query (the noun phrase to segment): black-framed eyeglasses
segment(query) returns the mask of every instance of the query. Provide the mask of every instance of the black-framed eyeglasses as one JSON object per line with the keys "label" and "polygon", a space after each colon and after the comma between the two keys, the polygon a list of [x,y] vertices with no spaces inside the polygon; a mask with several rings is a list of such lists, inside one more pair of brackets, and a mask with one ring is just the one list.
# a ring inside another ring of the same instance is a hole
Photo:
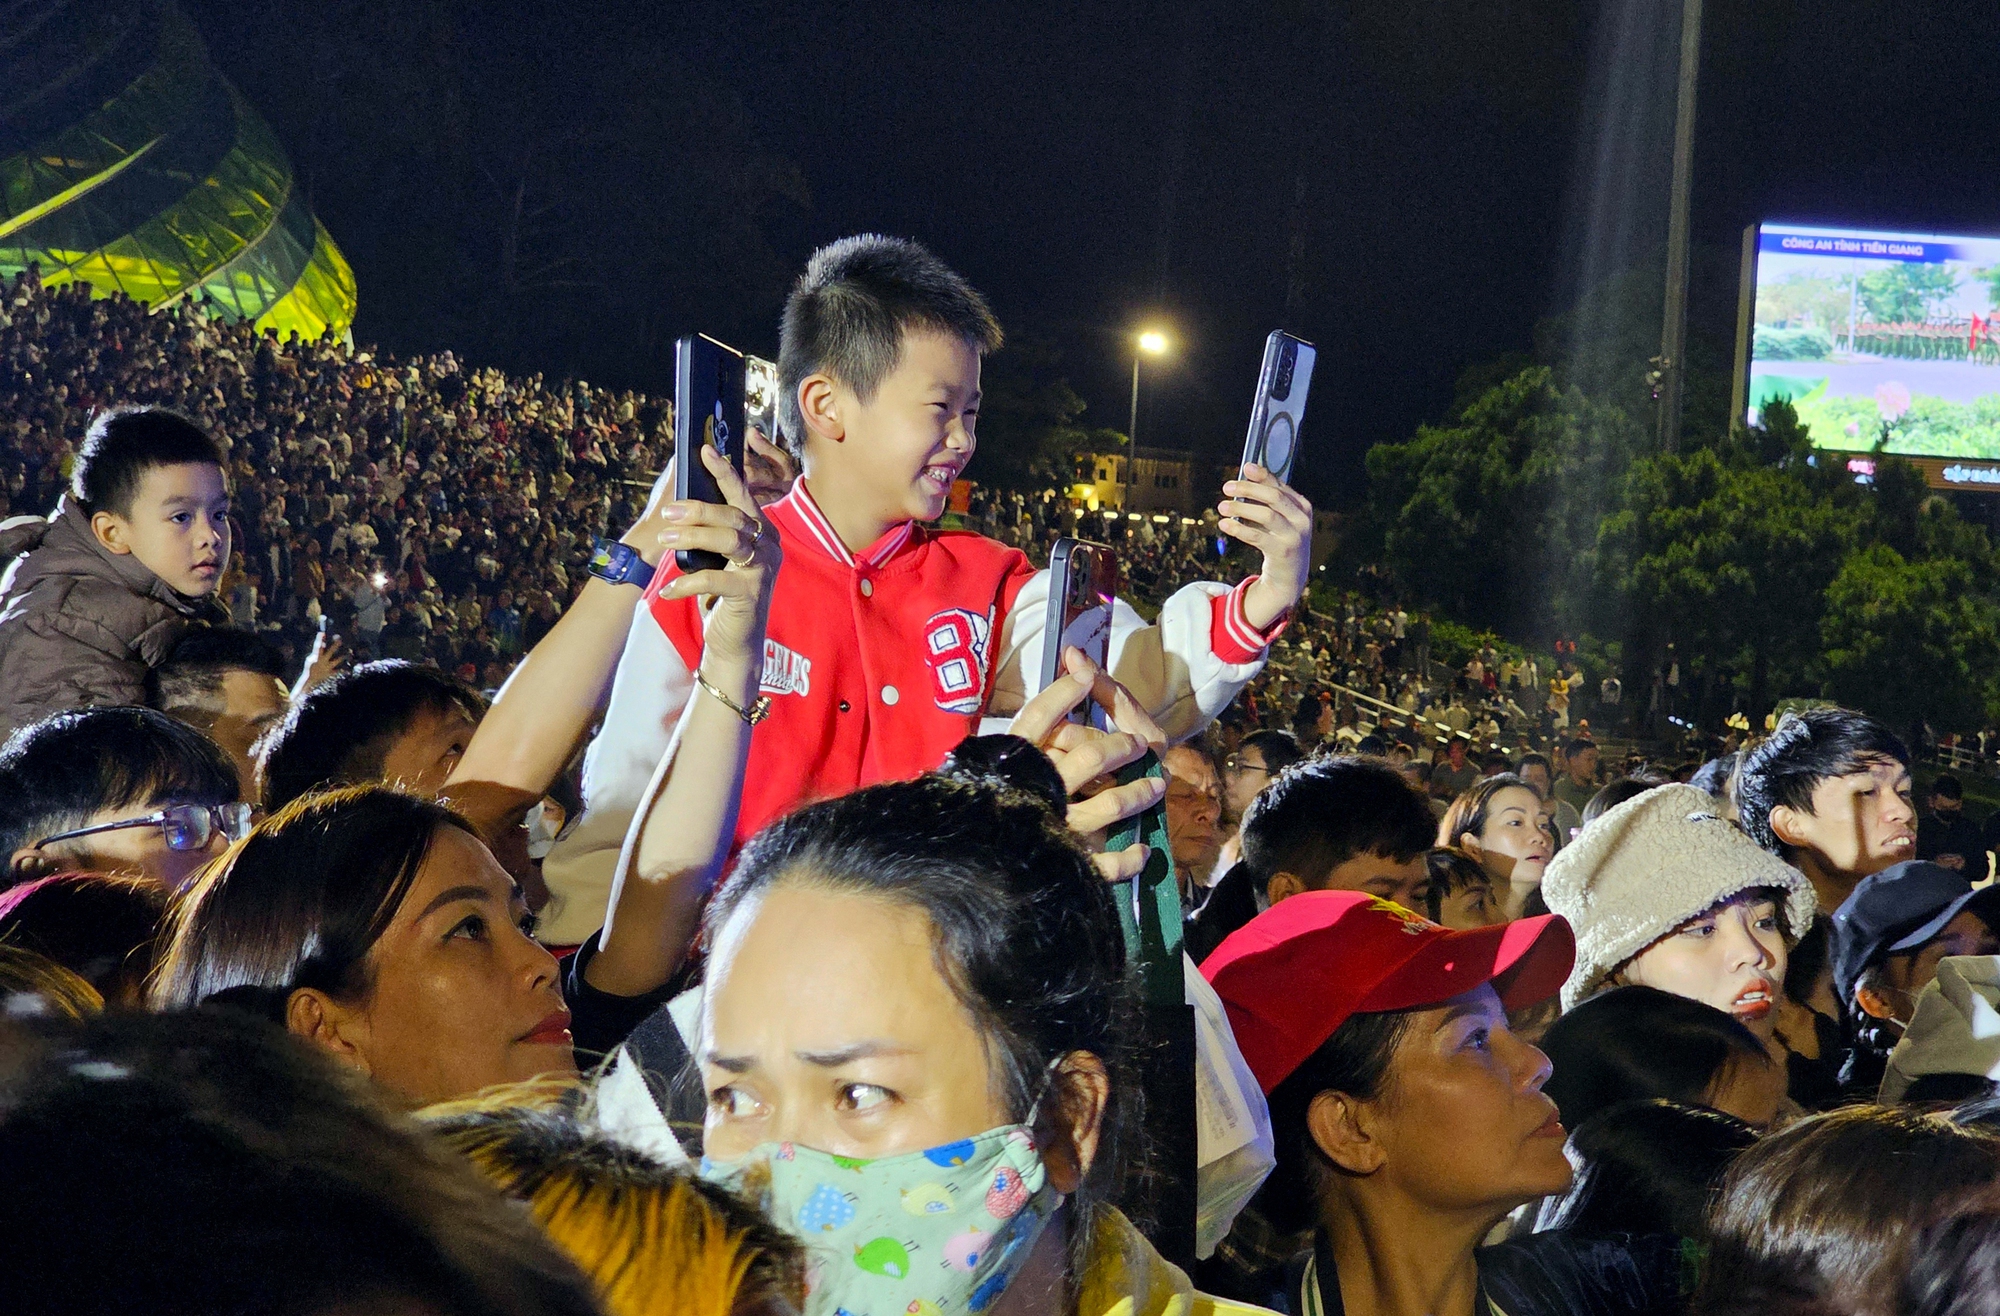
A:
{"label": "black-framed eyeglasses", "polygon": [[150,826],[159,828],[168,847],[175,851],[203,850],[217,832],[231,841],[241,840],[253,829],[260,810],[253,804],[234,802],[221,805],[172,805],[136,818],[99,824],[51,835],[36,842],[36,850],[61,842],[110,831]]}
{"label": "black-framed eyeglasses", "polygon": [[1224,769],[1231,772],[1256,772],[1271,775],[1272,770],[1264,763],[1246,761],[1237,755],[1230,755],[1224,761]]}

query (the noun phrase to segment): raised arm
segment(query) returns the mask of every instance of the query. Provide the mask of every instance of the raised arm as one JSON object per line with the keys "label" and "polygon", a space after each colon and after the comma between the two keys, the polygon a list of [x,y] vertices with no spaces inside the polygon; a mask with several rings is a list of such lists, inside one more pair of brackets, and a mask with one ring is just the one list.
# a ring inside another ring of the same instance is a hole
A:
{"label": "raised arm", "polygon": [[712,550],[729,560],[725,568],[680,576],[663,591],[663,597],[712,596],[704,627],[704,650],[693,693],[672,741],[654,773],[621,851],[597,952],[583,972],[591,987],[618,996],[641,996],[665,984],[682,963],[693,938],[702,902],[719,874],[733,836],[753,723],[765,706],[759,702],[766,621],[781,554],[776,533],[768,533],[750,493],[726,462],[705,449],[703,453],[730,505],[676,504],[687,510],[673,523],[668,547]]}
{"label": "raised arm", "polygon": [[[451,776],[449,786],[478,783],[533,802],[542,796],[571,760],[607,698],[643,590],[635,584],[614,585],[594,575],[551,631],[527,654],[500,691]],[[647,565],[656,568],[672,546],[663,543],[662,534],[674,526],[675,507],[665,496],[672,488],[671,469],[657,481],[644,514],[619,541],[637,551]]]}

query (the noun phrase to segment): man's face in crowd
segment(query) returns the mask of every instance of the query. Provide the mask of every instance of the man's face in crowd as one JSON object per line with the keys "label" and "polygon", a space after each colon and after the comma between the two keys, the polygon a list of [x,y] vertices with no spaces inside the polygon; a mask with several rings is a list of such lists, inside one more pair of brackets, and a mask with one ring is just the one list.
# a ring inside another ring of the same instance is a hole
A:
{"label": "man's face in crowd", "polygon": [[1354,856],[1338,864],[1318,879],[1309,883],[1296,874],[1281,872],[1269,880],[1266,895],[1271,904],[1307,890],[1346,890],[1363,891],[1416,912],[1424,910],[1423,895],[1428,882],[1428,872],[1422,851],[1405,858],[1370,852]]}
{"label": "man's face in crowd", "polygon": [[1226,763],[1224,782],[1228,811],[1232,817],[1240,819],[1254,798],[1269,782],[1272,776],[1260,747],[1238,748]]}
{"label": "man's face in crowd", "polygon": [[1543,764],[1535,763],[1521,766],[1517,774],[1544,799],[1548,797],[1552,783],[1548,769]]}
{"label": "man's face in crowd", "polygon": [[[220,829],[213,830],[207,845],[199,850],[173,851],[158,824],[115,829],[50,845],[36,851],[31,844],[12,855],[16,876],[34,876],[75,869],[149,879],[173,891],[186,887],[199,869],[225,850],[229,840]],[[185,801],[163,798],[148,802],[98,810],[69,830],[140,818]]]}
{"label": "man's face in crowd", "polygon": [[2000,954],[2000,939],[1981,914],[1969,908],[1960,911],[1936,936],[1911,953],[1891,955],[1883,962],[1881,978],[1872,986],[1865,984],[1856,989],[1857,1002],[1866,1013],[1877,1018],[1893,1018],[1906,1024],[1914,1013],[1915,999],[1922,988],[1936,978],[1939,961],[1948,956],[1987,956]]}
{"label": "man's face in crowd", "polygon": [[1954,798],[1934,793],[1929,798],[1929,805],[1933,813],[1942,820],[1948,821],[1956,819],[1961,813],[1963,804],[1962,798]]}
{"label": "man's face in crowd", "polygon": [[1219,854],[1222,840],[1219,825],[1223,797],[1222,786],[1207,756],[1185,745],[1169,749],[1161,760],[1169,780],[1164,806],[1174,862],[1189,881],[1205,877],[1212,869]]}
{"label": "man's face in crowd", "polygon": [[1812,792],[1810,812],[1779,804],[1770,814],[1770,826],[1788,844],[1811,853],[1822,866],[1857,880],[1914,856],[1916,816],[1908,767],[1892,759],[1865,760],[1854,772],[1821,780]]}
{"label": "man's face in crowd", "polygon": [[201,728],[228,755],[237,768],[241,798],[255,800],[253,745],[285,716],[290,694],[279,678],[244,669],[234,669],[223,674],[218,708],[208,726]]}
{"label": "man's face in crowd", "polygon": [[1570,755],[1568,762],[1568,771],[1574,781],[1580,785],[1587,785],[1595,780],[1598,766],[1598,752],[1594,747],[1580,750]]}
{"label": "man's face in crowd", "polygon": [[425,709],[418,712],[384,758],[383,780],[415,794],[433,797],[441,791],[459,762],[478,724],[459,709],[444,711]]}

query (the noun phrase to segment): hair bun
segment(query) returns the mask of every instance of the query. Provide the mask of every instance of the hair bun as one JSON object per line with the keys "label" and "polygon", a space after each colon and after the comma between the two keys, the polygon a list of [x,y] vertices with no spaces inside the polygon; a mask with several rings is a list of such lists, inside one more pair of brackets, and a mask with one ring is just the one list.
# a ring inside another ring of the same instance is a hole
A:
{"label": "hair bun", "polygon": [[1026,739],[1009,734],[971,736],[960,742],[937,770],[940,776],[967,782],[994,784],[1032,796],[1061,818],[1067,812],[1068,790],[1060,774],[1046,754]]}

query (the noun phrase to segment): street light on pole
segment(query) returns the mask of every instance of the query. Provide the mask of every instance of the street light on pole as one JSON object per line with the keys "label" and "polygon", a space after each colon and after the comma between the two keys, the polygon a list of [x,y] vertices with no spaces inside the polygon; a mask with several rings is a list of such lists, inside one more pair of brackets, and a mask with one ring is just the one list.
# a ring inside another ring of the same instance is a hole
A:
{"label": "street light on pole", "polygon": [[1140,360],[1144,355],[1161,356],[1168,350],[1169,341],[1165,333],[1155,329],[1148,329],[1137,334],[1134,358],[1130,421],[1128,427],[1128,443],[1136,448],[1136,432]]}

